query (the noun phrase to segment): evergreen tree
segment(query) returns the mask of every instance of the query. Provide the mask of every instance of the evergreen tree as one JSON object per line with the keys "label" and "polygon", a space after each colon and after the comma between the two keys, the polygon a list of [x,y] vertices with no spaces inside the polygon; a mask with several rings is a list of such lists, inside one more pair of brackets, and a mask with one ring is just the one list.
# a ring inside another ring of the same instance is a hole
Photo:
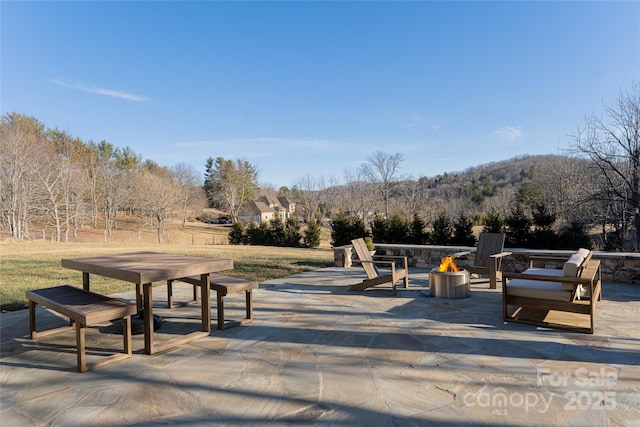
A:
{"label": "evergreen tree", "polygon": [[246,243],[246,239],[245,230],[243,224],[239,221],[232,225],[229,234],[228,239],[229,237],[229,243],[234,245],[238,245]]}
{"label": "evergreen tree", "polygon": [[532,236],[531,248],[555,249],[558,245],[558,237],[552,227],[555,221],[555,216],[548,212],[544,203],[541,202],[536,205],[532,212],[534,229]]}
{"label": "evergreen tree", "polygon": [[332,246],[341,246],[346,245],[351,243],[349,228],[350,230],[350,220],[348,216],[340,209],[340,212],[334,216],[331,220],[331,242]]}
{"label": "evergreen tree", "polygon": [[426,225],[419,213],[415,212],[410,226],[409,239],[410,243],[414,244],[423,245],[427,243],[428,234],[425,230]]}
{"label": "evergreen tree", "polygon": [[265,244],[275,246],[285,246],[285,227],[281,217],[277,215],[269,221],[270,225],[268,235]]}
{"label": "evergreen tree", "polygon": [[268,224],[265,222],[261,222],[257,225],[254,221],[250,221],[246,229],[246,236],[247,244],[252,245],[266,245],[270,240],[270,230]]}
{"label": "evergreen tree", "polygon": [[566,226],[561,229],[558,238],[558,249],[566,249],[575,250],[580,248],[593,249],[593,241],[586,231],[584,225],[576,221],[572,221]]}
{"label": "evergreen tree", "polygon": [[388,221],[388,226],[387,243],[408,243],[409,230],[409,226],[405,220],[398,214],[394,214]]}
{"label": "evergreen tree", "polygon": [[316,220],[313,220],[308,223],[307,229],[304,231],[304,235],[303,239],[304,245],[310,248],[317,248],[320,244],[321,230]]}
{"label": "evergreen tree", "polygon": [[366,229],[363,219],[358,216],[349,217],[341,211],[341,212],[332,219],[332,230],[331,234],[333,246],[339,246],[351,244],[351,240],[358,238],[363,238],[371,235]]}
{"label": "evergreen tree", "polygon": [[468,246],[476,246],[476,239],[473,233],[473,226],[471,220],[467,217],[461,212],[454,222],[453,227],[453,235],[451,239],[452,244]]}
{"label": "evergreen tree", "polygon": [[451,222],[448,216],[445,212],[440,212],[437,216],[433,224],[433,229],[431,235],[431,240],[432,244],[437,245],[448,245],[450,242],[453,230],[452,229]]}
{"label": "evergreen tree", "polygon": [[484,225],[482,231],[482,232],[487,233],[504,233],[504,218],[498,213],[494,211],[490,211],[487,215],[484,221]]}
{"label": "evergreen tree", "polygon": [[298,218],[293,216],[287,221],[284,232],[285,236],[284,240],[284,245],[288,247],[299,247],[301,238],[300,229],[300,222]]}
{"label": "evergreen tree", "polygon": [[382,215],[376,214],[373,221],[371,225],[372,232],[372,236],[373,240],[379,243],[391,243],[388,237],[389,232],[388,227],[388,221]]}
{"label": "evergreen tree", "polygon": [[510,247],[522,247],[524,248],[529,247],[532,237],[531,228],[532,224],[531,220],[527,217],[522,208],[519,204],[516,207],[505,221],[506,225],[506,245]]}
{"label": "evergreen tree", "polygon": [[349,244],[354,239],[367,237],[370,236],[370,232],[367,231],[363,218],[356,216],[352,216],[350,222],[350,233]]}

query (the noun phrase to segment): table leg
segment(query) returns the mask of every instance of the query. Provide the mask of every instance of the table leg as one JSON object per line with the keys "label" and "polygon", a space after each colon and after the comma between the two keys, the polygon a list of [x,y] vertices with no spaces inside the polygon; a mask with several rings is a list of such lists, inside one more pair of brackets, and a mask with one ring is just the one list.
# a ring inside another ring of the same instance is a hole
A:
{"label": "table leg", "polygon": [[90,289],[90,285],[89,274],[88,272],[84,272],[82,273],[83,277],[83,289],[87,291],[91,290]]}
{"label": "table leg", "polygon": [[202,314],[202,331],[209,333],[211,332],[211,311],[210,288],[210,277],[208,273],[201,275],[201,298],[202,306],[201,304]]}
{"label": "table leg", "polygon": [[145,354],[154,354],[154,341],[153,337],[154,331],[154,327],[152,307],[152,283],[143,284],[144,314],[144,326],[145,348]]}
{"label": "table leg", "polygon": [[136,284],[136,304],[138,312],[140,312],[143,308],[142,288],[141,284]]}

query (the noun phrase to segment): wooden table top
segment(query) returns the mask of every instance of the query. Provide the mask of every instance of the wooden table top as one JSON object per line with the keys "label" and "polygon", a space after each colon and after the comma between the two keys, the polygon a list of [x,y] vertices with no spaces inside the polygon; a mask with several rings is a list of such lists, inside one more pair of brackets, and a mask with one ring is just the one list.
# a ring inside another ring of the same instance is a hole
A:
{"label": "wooden table top", "polygon": [[207,273],[233,269],[233,259],[227,259],[152,252],[137,252],[68,259],[62,259],[61,263],[63,267],[139,284],[156,282],[190,276],[195,276]]}

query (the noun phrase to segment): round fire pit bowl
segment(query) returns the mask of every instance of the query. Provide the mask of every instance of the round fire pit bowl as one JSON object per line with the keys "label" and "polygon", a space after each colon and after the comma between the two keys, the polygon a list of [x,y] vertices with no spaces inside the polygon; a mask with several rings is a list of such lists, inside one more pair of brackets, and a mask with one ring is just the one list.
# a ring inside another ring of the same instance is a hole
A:
{"label": "round fire pit bowl", "polygon": [[466,298],[470,296],[470,273],[462,268],[460,271],[454,272],[449,271],[441,272],[436,269],[432,269],[429,274],[429,279],[430,295],[437,298],[458,299]]}

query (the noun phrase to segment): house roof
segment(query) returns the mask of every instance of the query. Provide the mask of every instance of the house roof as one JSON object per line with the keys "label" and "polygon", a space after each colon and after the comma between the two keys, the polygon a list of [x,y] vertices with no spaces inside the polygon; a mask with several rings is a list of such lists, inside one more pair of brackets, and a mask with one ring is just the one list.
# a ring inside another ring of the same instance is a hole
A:
{"label": "house roof", "polygon": [[258,198],[257,201],[263,202],[269,206],[272,207],[276,207],[280,205],[279,199],[273,196],[269,195],[263,195]]}
{"label": "house roof", "polygon": [[283,207],[288,208],[294,205],[294,202],[288,198],[283,196],[279,197],[278,196],[278,200]]}
{"label": "house roof", "polygon": [[252,201],[245,204],[242,208],[242,213],[245,214],[260,215],[264,213],[272,213],[275,211],[265,203],[261,201]]}

